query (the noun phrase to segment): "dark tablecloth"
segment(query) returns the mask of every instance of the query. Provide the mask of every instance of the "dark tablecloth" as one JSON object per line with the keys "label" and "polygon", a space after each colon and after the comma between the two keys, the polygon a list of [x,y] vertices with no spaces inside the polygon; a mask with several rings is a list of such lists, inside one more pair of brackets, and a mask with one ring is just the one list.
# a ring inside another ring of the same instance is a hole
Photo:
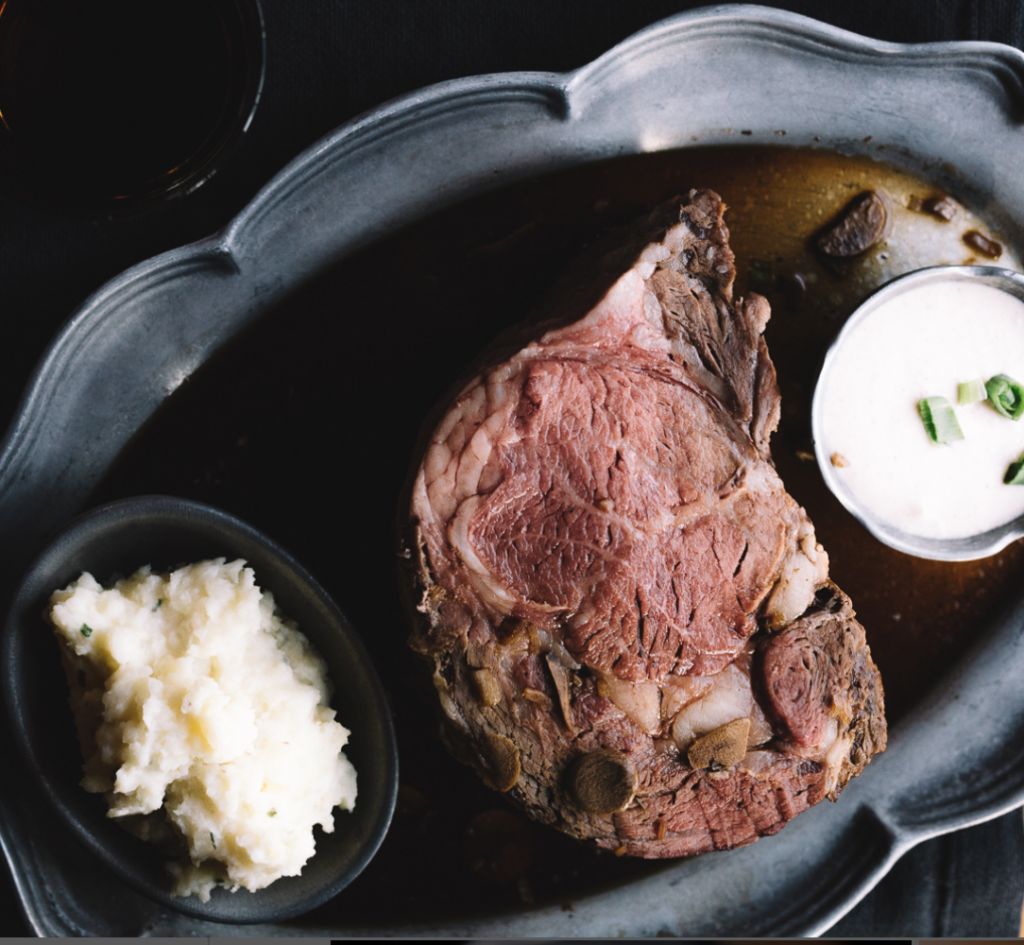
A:
{"label": "dark tablecloth", "polygon": [[[664,17],[702,4],[668,0],[264,0],[268,55],[264,95],[249,133],[225,169],[190,197],[134,217],[115,219],[76,218],[39,207],[12,179],[0,181],[0,313],[4,332],[0,352],[0,424],[7,425],[33,366],[60,325],[92,291],[129,265],[222,228],[289,159],[339,124],[391,98],[424,85],[461,76],[517,70],[566,71],[586,63],[632,33]],[[1006,937],[1018,935],[1024,889],[1024,821],[1017,810],[987,824],[929,841],[910,852],[874,892],[833,929],[833,934],[860,937]],[[978,38],[1024,46],[1024,3],[923,0],[790,0],[766,5],[792,10],[867,36],[906,43]],[[0,866],[0,934],[27,934],[11,881]]]}

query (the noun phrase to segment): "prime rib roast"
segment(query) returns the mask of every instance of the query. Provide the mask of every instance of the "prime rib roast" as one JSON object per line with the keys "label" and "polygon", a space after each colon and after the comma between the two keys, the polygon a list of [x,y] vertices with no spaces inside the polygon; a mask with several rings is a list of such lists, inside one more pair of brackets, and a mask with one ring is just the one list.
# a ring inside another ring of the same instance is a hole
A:
{"label": "prime rib roast", "polygon": [[585,252],[536,319],[499,337],[427,422],[400,512],[400,560],[414,626],[410,643],[423,658],[440,704],[444,740],[453,754],[534,818],[603,848],[641,857],[674,857],[739,846],[771,833],[825,796],[833,800],[887,740],[881,681],[849,599],[828,577],[828,559],[804,510],[788,495],[770,459],[769,438],[778,421],[780,394],[762,333],[770,314],[764,297],[733,298],[734,262],[719,196],[695,189]]}

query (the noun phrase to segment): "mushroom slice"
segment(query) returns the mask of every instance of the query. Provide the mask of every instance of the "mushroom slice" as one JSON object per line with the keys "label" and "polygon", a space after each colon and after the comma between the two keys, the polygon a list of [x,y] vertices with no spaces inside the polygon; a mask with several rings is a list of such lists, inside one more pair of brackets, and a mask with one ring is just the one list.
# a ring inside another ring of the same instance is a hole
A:
{"label": "mushroom slice", "polygon": [[487,733],[484,740],[484,781],[494,789],[503,792],[511,790],[518,781],[521,771],[519,752],[514,742],[503,736],[492,733]]}
{"label": "mushroom slice", "polygon": [[743,759],[747,750],[747,740],[750,728],[750,718],[739,718],[722,726],[695,740],[688,750],[687,756],[691,767],[697,770],[712,768],[718,770],[730,767]]}
{"label": "mushroom slice", "polygon": [[573,720],[569,678],[567,669],[554,654],[550,653],[545,658],[554,683],[566,727],[571,736],[576,736],[576,731]]}
{"label": "mushroom slice", "polygon": [[848,204],[837,221],[818,238],[817,245],[821,252],[831,257],[846,258],[861,254],[881,240],[885,234],[888,225],[889,215],[886,198],[872,190],[861,193]]}
{"label": "mushroom slice", "polygon": [[569,789],[581,807],[592,813],[604,814],[617,812],[627,807],[636,793],[637,773],[633,764],[625,753],[610,749],[600,749],[583,755],[574,762],[568,772]]}

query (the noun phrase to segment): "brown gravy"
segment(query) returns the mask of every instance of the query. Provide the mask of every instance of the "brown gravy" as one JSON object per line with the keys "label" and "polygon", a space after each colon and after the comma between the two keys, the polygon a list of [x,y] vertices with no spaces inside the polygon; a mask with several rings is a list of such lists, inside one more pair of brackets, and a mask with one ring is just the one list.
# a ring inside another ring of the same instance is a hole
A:
{"label": "brown gravy", "polygon": [[[395,820],[379,855],[349,889],[301,921],[359,928],[556,902],[570,910],[574,899],[666,866],[596,855],[554,831],[536,827],[504,807],[503,801],[447,755],[415,693],[404,643],[408,628],[396,600],[393,537],[395,503],[424,413],[495,333],[528,315],[579,248],[610,224],[625,222],[654,203],[693,186],[712,187],[726,199],[741,295],[755,288],[768,296],[774,312],[766,335],[783,390],[783,420],[772,441],[775,460],[789,491],[807,508],[832,561],[832,576],[853,598],[884,679],[890,722],[897,722],[980,636],[1001,601],[1015,586],[1023,552],[1019,543],[990,559],[967,563],[926,562],[900,554],[876,542],[829,494],[810,458],[810,401],[820,357],[844,319],[877,284],[922,265],[972,262],[972,250],[961,238],[968,229],[992,232],[962,206],[950,222],[906,206],[939,192],[928,183],[884,163],[821,151],[751,147],[684,151],[624,158],[565,171],[479,197],[418,223],[347,259],[297,291],[185,383],[136,437],[93,496],[94,501],[158,491],[210,502],[246,519],[292,551],[326,586],[365,638],[394,706],[404,783]],[[892,199],[894,221],[888,238],[849,264],[825,266],[810,249],[810,237],[866,188],[884,188]],[[1010,247],[998,264],[1018,267]]]}

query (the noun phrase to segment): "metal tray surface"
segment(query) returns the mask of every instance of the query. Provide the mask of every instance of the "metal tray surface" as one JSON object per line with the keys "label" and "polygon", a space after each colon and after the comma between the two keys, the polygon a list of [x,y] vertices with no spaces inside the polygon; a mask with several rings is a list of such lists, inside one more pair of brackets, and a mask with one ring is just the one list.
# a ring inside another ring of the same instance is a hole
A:
{"label": "metal tray surface", "polygon": [[[1024,208],[1024,156],[1018,129],[1024,114],[1024,54],[994,43],[958,43],[906,46],[872,41],[793,14],[755,6],[719,6],[691,12],[657,23],[573,74],[498,74],[444,83],[393,101],[336,131],[288,165],[222,233],[135,266],[99,290],[67,323],[38,367],[0,451],[0,598],[6,608],[13,583],[42,542],[81,510],[91,490],[145,420],[210,355],[296,286],[347,254],[404,224],[471,195],[553,169],[610,157],[694,145],[780,142],[869,154],[883,141],[887,160],[921,172],[969,202],[1019,248]],[[164,910],[120,885],[62,832],[20,772],[8,767],[0,784],[0,839],[32,927],[43,935],[380,935],[468,937],[675,935],[698,937],[813,935],[826,931],[872,887],[907,849],[926,838],[995,817],[1024,802],[1024,605],[1023,598],[986,629],[978,646],[891,735],[890,746],[834,804],[821,804],[748,849],[674,862],[644,879],[576,901],[572,912],[555,906],[425,925],[319,928],[307,923],[238,927],[201,922]]]}

